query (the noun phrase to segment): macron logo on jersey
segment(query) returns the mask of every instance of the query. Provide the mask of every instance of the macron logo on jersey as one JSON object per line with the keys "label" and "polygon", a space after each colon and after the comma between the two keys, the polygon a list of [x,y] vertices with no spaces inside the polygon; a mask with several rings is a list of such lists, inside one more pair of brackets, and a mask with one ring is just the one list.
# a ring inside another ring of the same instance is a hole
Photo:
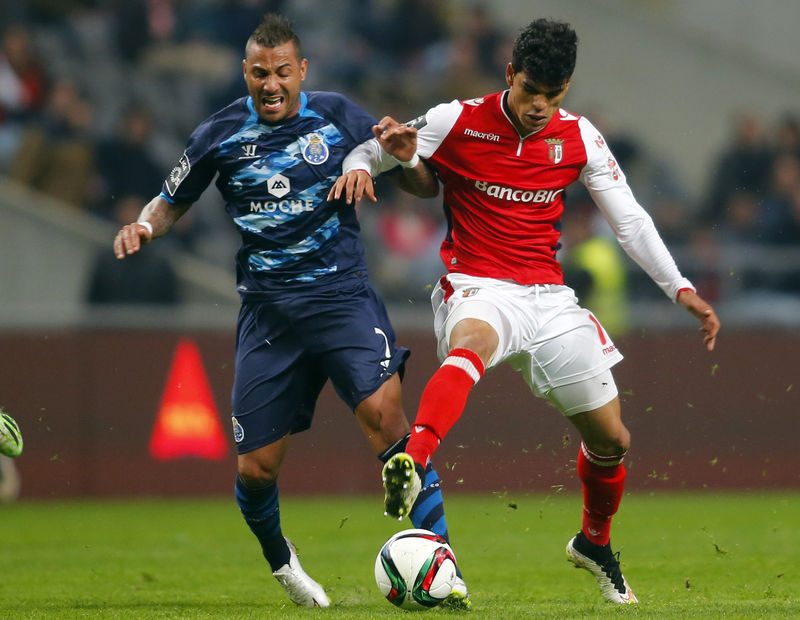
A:
{"label": "macron logo on jersey", "polygon": [[494,184],[490,184],[485,181],[475,180],[475,188],[485,193],[489,196],[500,199],[523,203],[527,203],[540,204],[553,202],[559,194],[563,192],[563,188],[554,190],[541,189],[539,190],[521,190]]}
{"label": "macron logo on jersey", "polygon": [[464,128],[464,134],[471,137],[477,138],[488,141],[495,142],[500,142],[500,136],[496,134],[492,133],[486,133],[473,130],[469,128]]}

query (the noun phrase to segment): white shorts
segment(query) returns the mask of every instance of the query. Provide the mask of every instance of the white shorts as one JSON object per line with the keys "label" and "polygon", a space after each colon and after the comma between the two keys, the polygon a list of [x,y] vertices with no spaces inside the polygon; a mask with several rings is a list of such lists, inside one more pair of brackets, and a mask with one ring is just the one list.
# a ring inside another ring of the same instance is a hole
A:
{"label": "white shorts", "polygon": [[506,281],[452,273],[443,278],[434,288],[431,298],[440,362],[448,355],[450,334],[457,323],[466,318],[478,319],[487,322],[496,332],[500,342],[487,370],[505,361],[521,373],[535,395],[549,400],[566,416],[595,409],[611,401],[619,393],[609,369],[621,360],[622,356],[603,327],[589,311],[579,306],[573,290],[565,285],[537,285],[525,286]]}

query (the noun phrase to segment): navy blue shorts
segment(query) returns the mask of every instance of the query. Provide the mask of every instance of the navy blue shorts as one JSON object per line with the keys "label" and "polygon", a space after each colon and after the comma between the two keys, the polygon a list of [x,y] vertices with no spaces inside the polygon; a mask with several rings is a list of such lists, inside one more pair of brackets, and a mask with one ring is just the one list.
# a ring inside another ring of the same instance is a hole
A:
{"label": "navy blue shorts", "polygon": [[409,350],[396,345],[394,331],[383,303],[367,279],[349,279],[336,289],[272,296],[269,301],[245,302],[241,307],[237,326],[236,369],[232,397],[234,438],[240,455],[267,445],[290,433],[302,432],[310,427],[317,399],[326,381],[329,377],[338,395],[352,409],[373,393],[397,371],[402,374]]}

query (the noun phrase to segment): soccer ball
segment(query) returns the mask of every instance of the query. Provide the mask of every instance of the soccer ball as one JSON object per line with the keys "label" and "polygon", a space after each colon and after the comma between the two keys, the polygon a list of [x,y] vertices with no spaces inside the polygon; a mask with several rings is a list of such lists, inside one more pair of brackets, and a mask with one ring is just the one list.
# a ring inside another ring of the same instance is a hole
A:
{"label": "soccer ball", "polygon": [[0,454],[10,457],[16,457],[21,454],[23,447],[23,439],[19,427],[13,418],[0,409]]}
{"label": "soccer ball", "polygon": [[384,544],[377,556],[375,564],[375,579],[382,594],[394,605],[407,610],[420,610],[433,607],[439,604],[451,594],[456,577],[456,559],[452,549],[444,539],[430,531],[422,529],[409,529],[397,533]]}

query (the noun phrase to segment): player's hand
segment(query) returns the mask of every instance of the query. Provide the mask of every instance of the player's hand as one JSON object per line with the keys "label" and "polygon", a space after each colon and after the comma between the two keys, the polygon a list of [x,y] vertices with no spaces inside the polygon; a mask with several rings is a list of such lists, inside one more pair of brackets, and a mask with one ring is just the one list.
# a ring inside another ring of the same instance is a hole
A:
{"label": "player's hand", "polygon": [[152,235],[148,229],[139,223],[135,222],[122,227],[115,237],[113,245],[115,256],[119,259],[123,259],[128,255],[134,254],[140,250],[142,246],[148,244],[152,239]]}
{"label": "player's hand", "polygon": [[371,202],[377,202],[371,176],[364,170],[358,169],[347,172],[338,178],[329,192],[327,199],[328,201],[340,199],[344,191],[345,201],[348,204],[352,204],[354,199],[357,201],[361,201],[365,194]]}
{"label": "player's hand", "polygon": [[373,126],[372,130],[382,148],[388,153],[399,160],[407,162],[411,160],[417,151],[417,129],[409,126],[403,123],[399,123],[391,117],[387,117],[382,118],[378,125]]}
{"label": "player's hand", "polygon": [[677,301],[692,314],[701,321],[700,331],[704,332],[703,342],[710,352],[714,349],[716,337],[721,325],[719,319],[711,306],[693,291],[689,290],[684,290],[679,293]]}

